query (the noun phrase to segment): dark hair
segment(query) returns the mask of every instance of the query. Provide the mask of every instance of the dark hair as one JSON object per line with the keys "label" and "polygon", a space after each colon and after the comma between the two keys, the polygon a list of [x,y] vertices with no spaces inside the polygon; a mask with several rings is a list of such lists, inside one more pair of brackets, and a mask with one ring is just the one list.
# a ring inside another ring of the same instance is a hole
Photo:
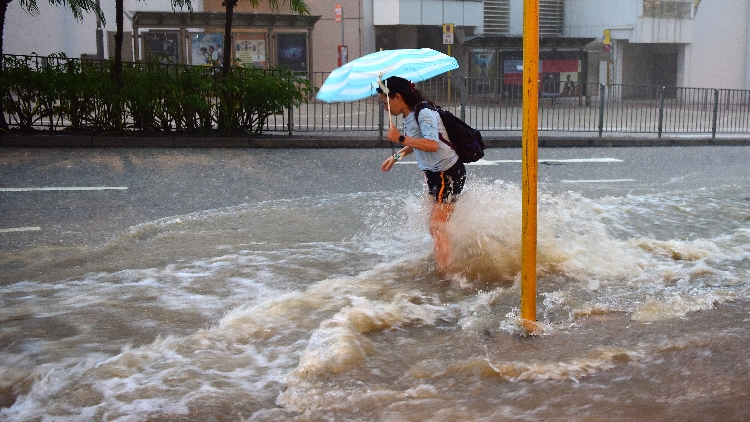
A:
{"label": "dark hair", "polygon": [[[401,94],[404,102],[410,110],[414,109],[416,105],[423,101],[427,101],[432,106],[432,102],[425,98],[414,86],[412,82],[403,78],[396,76],[392,76],[383,81],[384,85],[388,88],[389,93],[388,96],[392,98],[394,97],[396,93]],[[378,93],[383,93],[382,88],[379,87],[376,89]]]}

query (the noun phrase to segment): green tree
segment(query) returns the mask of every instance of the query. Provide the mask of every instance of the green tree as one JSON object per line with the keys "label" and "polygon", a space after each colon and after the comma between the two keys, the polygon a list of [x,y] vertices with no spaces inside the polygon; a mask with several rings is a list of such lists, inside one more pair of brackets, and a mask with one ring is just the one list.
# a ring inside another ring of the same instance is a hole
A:
{"label": "green tree", "polygon": [[[56,6],[63,5],[68,7],[72,12],[77,21],[82,21],[84,12],[94,12],[101,21],[104,22],[104,16],[94,0],[49,0],[49,3]],[[3,48],[4,26],[8,7],[13,0],[0,0],[0,69],[3,69],[3,56],[4,52]],[[21,7],[33,16],[39,15],[39,9],[36,0],[19,0]],[[7,130],[8,125],[4,115],[4,111],[0,103],[0,128]]]}
{"label": "green tree", "polygon": [[[238,0],[225,0],[222,4],[225,8],[225,27],[223,43],[223,50],[224,52],[222,66],[222,76],[226,77],[231,67],[231,59],[232,43],[231,39],[234,8],[236,7]],[[288,2],[293,12],[299,13],[301,15],[310,15],[310,9],[303,0],[288,0]],[[273,11],[279,9],[279,0],[267,0]],[[252,7],[258,7],[260,4],[260,0],[249,0]],[[282,0],[285,5],[287,0]]]}

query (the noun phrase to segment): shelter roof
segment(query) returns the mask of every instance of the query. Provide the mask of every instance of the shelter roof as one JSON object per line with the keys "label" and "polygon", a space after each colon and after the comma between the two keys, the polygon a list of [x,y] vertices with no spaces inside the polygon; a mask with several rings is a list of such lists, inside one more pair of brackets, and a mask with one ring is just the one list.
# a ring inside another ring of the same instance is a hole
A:
{"label": "shelter roof", "polygon": [[[171,11],[159,12],[149,11],[145,12],[140,11],[134,13],[131,20],[134,27],[186,28],[195,27],[225,27],[225,12],[175,12]],[[233,28],[297,28],[312,29],[321,16],[282,14],[245,13],[233,13]]]}
{"label": "shelter roof", "polygon": [[[469,47],[488,48],[502,48],[519,49],[523,48],[523,37],[499,36],[489,36],[479,35],[477,36],[467,36],[464,40],[464,45]],[[576,38],[554,37],[545,37],[540,39],[540,49],[584,49],[587,45],[596,39],[594,38]]]}

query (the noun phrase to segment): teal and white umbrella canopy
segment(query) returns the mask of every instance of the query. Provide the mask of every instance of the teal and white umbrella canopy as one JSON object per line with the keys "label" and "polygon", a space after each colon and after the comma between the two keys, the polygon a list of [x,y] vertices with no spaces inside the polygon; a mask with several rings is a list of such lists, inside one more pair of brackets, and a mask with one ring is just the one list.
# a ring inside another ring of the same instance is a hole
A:
{"label": "teal and white umbrella canopy", "polygon": [[355,101],[374,95],[378,86],[378,77],[382,75],[382,80],[392,76],[398,76],[413,82],[420,82],[441,74],[458,68],[458,64],[455,58],[428,48],[421,49],[403,49],[379,51],[356,59],[332,71],[321,87],[316,97],[319,100],[327,102]]}

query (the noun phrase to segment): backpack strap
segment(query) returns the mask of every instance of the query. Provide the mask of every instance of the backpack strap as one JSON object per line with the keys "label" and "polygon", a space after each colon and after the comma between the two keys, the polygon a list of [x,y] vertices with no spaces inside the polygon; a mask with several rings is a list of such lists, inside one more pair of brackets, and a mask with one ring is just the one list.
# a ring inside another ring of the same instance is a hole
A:
{"label": "backpack strap", "polygon": [[419,126],[418,116],[419,118],[419,112],[424,108],[429,108],[431,107],[429,103],[428,102],[423,100],[415,106],[414,110],[415,116],[415,120]]}
{"label": "backpack strap", "polygon": [[[414,110],[415,116],[415,121],[419,127],[419,119],[418,121],[420,111],[425,108],[438,112],[438,116],[442,121],[442,117],[439,113],[440,107],[431,105],[428,101],[423,100],[415,106]],[[441,141],[446,144],[450,147],[455,150],[455,148],[452,143],[447,140],[443,137],[443,134],[438,131],[438,136]]]}

